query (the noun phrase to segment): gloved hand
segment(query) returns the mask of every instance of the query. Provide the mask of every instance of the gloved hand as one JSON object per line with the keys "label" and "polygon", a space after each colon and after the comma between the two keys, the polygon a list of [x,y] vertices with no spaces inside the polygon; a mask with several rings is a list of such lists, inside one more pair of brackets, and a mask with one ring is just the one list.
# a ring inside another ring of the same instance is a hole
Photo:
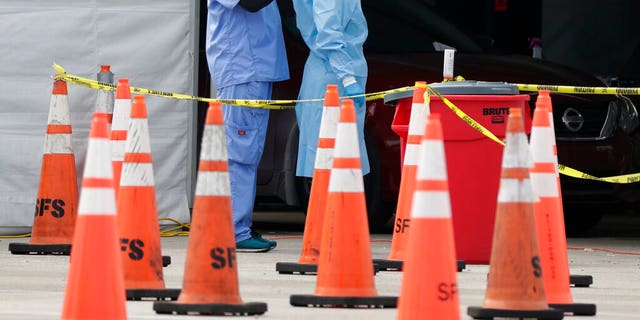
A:
{"label": "gloved hand", "polygon": [[346,86],[345,87],[345,96],[361,95],[363,96],[349,98],[354,100],[354,106],[359,107],[361,107],[365,105],[365,98],[363,95],[365,93],[363,88],[361,87],[359,83],[355,82],[351,84]]}

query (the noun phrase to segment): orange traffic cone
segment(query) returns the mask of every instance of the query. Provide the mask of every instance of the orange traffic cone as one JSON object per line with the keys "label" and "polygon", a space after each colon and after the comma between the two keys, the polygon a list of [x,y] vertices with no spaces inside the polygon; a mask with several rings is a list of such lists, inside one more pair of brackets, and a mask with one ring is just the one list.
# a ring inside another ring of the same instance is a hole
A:
{"label": "orange traffic cone", "polygon": [[540,252],[547,301],[551,307],[556,308],[575,315],[596,315],[596,304],[574,303],[570,292],[569,273],[566,238],[564,226],[564,219],[561,199],[554,130],[550,122],[550,114],[548,106],[551,101],[547,90],[540,92],[534,113],[531,134],[531,144],[533,163],[531,171],[531,180],[535,191],[539,199],[534,205]]}
{"label": "orange traffic cone", "polygon": [[290,295],[290,304],[294,306],[347,307],[396,307],[397,297],[378,296],[374,283],[374,272],[372,264],[365,198],[357,137],[356,118],[352,100],[344,100],[337,129],[333,162],[329,182],[326,210],[324,219],[315,295]]}
{"label": "orange traffic cone", "polygon": [[115,202],[109,141],[107,115],[102,112],[95,112],[91,126],[77,219],[76,223],[69,269],[61,319],[126,319],[126,305],[122,266],[119,254]]}
{"label": "orange traffic cone", "polygon": [[[405,152],[403,160],[401,179],[395,217],[391,248],[387,259],[375,259],[374,261],[381,270],[401,270],[405,254],[408,237],[408,232],[410,225],[410,214],[415,186],[418,163],[419,149],[424,131],[425,121],[430,112],[429,105],[429,101],[425,101],[426,84],[424,81],[416,81],[413,91],[412,107],[411,108]],[[429,99],[429,94],[426,98]]]}
{"label": "orange traffic cone", "polygon": [[[549,90],[540,90],[538,97],[537,104],[542,103],[548,107],[550,128],[554,129],[550,132],[553,136],[550,141],[553,143],[553,148],[554,152],[553,156],[556,169],[558,165],[557,150],[555,144],[555,129],[553,115],[553,107],[550,95]],[[570,284],[576,287],[589,287],[593,282],[593,277],[590,275],[583,275],[569,274],[569,280]],[[560,209],[563,210],[561,189],[558,190],[559,193]],[[560,178],[558,173],[556,173],[556,177],[558,180],[558,184],[560,184]],[[563,234],[564,234],[564,228],[562,230]],[[562,237],[566,239],[566,235]],[[562,221],[564,224],[564,217]],[[561,214],[564,216],[564,213]]]}
{"label": "orange traffic cone", "polygon": [[[97,97],[97,102],[96,111],[103,111],[107,113],[109,126],[111,126],[113,116],[114,102],[114,92],[111,90],[98,90]],[[97,75],[97,81],[106,84],[113,84],[114,79],[114,75],[110,69],[110,65],[101,65],[100,70]]]}
{"label": "orange traffic cone", "polygon": [[182,290],[176,302],[163,301],[154,302],[153,309],[160,314],[185,314],[192,313],[218,315],[249,315],[262,314],[267,311],[267,304],[260,302],[244,303],[239,295],[238,274],[236,255],[236,247],[231,208],[230,184],[228,170],[228,160],[221,104],[217,102],[210,102],[203,135],[190,234],[187,251]]}
{"label": "orange traffic cone", "polygon": [[456,261],[456,256],[451,217],[451,204],[449,195],[443,137],[439,114],[431,114],[427,120],[424,138],[421,143],[413,203],[411,210],[411,231],[408,237],[400,295],[398,302],[398,319],[460,319],[457,275],[453,268]]}
{"label": "orange traffic cone", "polygon": [[[415,187],[416,175],[420,145],[422,137],[424,133],[424,126],[426,118],[429,113],[430,95],[425,95],[426,89],[426,82],[422,81],[416,81],[413,92],[412,106],[410,115],[406,145],[403,161],[401,180],[395,218],[391,248],[387,259],[374,259],[374,262],[380,270],[390,271],[395,270],[402,270],[402,265],[407,247],[408,236],[410,228],[410,214]],[[460,271],[466,266],[463,260],[457,262],[457,270]]]}
{"label": "orange traffic cone", "polygon": [[163,274],[163,267],[159,226],[149,133],[145,100],[144,96],[135,96],[131,109],[131,120],[128,128],[123,167],[117,202],[118,226],[126,292],[128,300],[140,300],[145,298],[166,299],[176,300],[180,291],[176,289],[165,289]]}
{"label": "orange traffic cone", "polygon": [[275,269],[281,274],[291,274],[297,272],[301,274],[316,273],[322,234],[322,226],[324,219],[331,166],[333,159],[333,152],[334,148],[336,131],[340,112],[339,97],[337,85],[327,85],[324,101],[324,105],[320,127],[318,145],[310,194],[303,235],[301,255],[299,259],[298,263],[278,262]]}
{"label": "orange traffic cone", "polygon": [[525,133],[521,108],[510,108],[506,136],[506,145],[503,153],[502,168],[495,222],[488,280],[483,307],[468,307],[467,314],[476,319],[488,319],[496,317],[507,317],[549,319],[563,319],[563,311],[549,308],[546,298],[541,265],[533,205],[536,199],[529,176],[529,169],[531,165],[531,157]]}
{"label": "orange traffic cone", "polygon": [[70,252],[77,212],[78,200],[78,190],[75,160],[72,145],[72,132],[66,82],[62,80],[56,80],[53,85],[42,163],[39,186],[31,237],[29,243],[10,243],[9,250],[14,254],[59,254],[68,255]]}
{"label": "orange traffic cone", "polygon": [[129,82],[127,78],[120,78],[118,82],[114,104],[113,119],[110,138],[111,139],[112,161],[114,176],[114,183],[116,190],[116,199],[117,199],[120,183],[121,173],[124,159],[127,131],[129,126],[131,110],[131,96]]}

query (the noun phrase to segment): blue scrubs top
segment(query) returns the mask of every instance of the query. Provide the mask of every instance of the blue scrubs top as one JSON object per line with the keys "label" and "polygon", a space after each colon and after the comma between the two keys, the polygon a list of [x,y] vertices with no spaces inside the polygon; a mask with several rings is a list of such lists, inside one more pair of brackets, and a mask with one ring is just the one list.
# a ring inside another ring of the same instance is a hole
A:
{"label": "blue scrubs top", "polygon": [[237,5],[240,0],[209,0],[208,5],[207,46],[207,59],[215,86],[218,88],[255,81],[260,82],[272,82],[286,80],[290,77],[281,26],[281,21],[276,1],[271,3],[254,14]]}

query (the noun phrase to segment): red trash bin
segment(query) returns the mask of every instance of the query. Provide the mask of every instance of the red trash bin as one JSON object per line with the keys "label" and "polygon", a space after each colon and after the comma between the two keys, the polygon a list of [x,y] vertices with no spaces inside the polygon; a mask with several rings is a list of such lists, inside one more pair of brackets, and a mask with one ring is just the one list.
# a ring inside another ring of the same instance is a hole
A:
{"label": "red trash bin", "polygon": [[[457,259],[463,260],[471,264],[489,264],[501,167],[503,146],[490,139],[471,127],[456,115],[437,96],[431,95],[430,111],[441,114],[451,202]],[[431,86],[452,102],[465,113],[504,141],[509,108],[517,107],[522,108],[525,119],[526,134],[530,134],[531,122],[528,102],[529,95],[519,93],[517,86],[498,82],[460,81],[435,84]],[[395,105],[396,110],[391,128],[401,139],[401,164],[403,164],[413,91],[385,95],[384,99],[385,103]]]}

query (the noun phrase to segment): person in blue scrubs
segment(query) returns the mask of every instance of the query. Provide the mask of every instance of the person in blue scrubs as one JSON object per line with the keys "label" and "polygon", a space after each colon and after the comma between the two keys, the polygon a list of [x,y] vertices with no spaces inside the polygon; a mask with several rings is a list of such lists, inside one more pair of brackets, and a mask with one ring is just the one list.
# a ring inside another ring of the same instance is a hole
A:
{"label": "person in blue scrubs", "polygon": [[[363,52],[363,46],[368,34],[367,24],[361,6],[360,0],[292,0],[296,14],[297,25],[303,39],[310,50],[305,66],[298,100],[323,98],[328,84],[337,84],[340,97],[364,94],[367,76],[367,65]],[[296,175],[311,178],[313,175],[323,104],[322,102],[301,102],[296,104],[296,113],[300,134]],[[353,98],[356,111],[362,169],[363,175],[369,173],[369,163],[364,140],[365,97]]]}
{"label": "person in blue scrubs", "polygon": [[[206,37],[206,52],[208,65],[219,99],[271,99],[272,83],[289,79],[288,65],[281,26],[281,20],[276,2],[271,0],[209,0]],[[227,147],[233,217],[237,251],[267,252],[276,246],[275,241],[265,239],[258,233],[252,230],[252,217],[256,190],[257,168],[263,151],[269,116],[269,109],[223,105]]]}

